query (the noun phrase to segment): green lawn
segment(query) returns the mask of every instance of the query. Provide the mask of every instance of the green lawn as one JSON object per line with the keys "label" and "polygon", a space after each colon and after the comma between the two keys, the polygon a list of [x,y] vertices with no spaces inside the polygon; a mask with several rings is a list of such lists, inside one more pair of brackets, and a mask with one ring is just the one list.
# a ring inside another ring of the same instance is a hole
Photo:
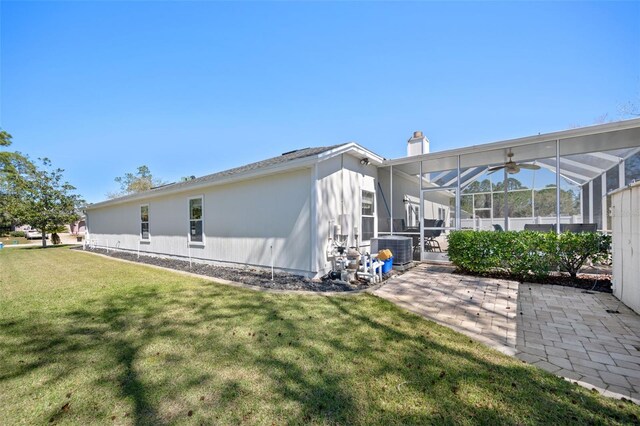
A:
{"label": "green lawn", "polygon": [[608,399],[477,344],[466,337],[418,317],[370,295],[332,297],[275,295],[238,289],[151,268],[115,261],[63,248],[29,248],[0,250],[0,424],[277,424],[627,424],[639,421],[640,408],[630,403]]}
{"label": "green lawn", "polygon": [[36,242],[40,240],[28,240],[24,237],[22,237],[0,236],[0,242],[4,244],[6,246],[10,245],[14,245],[16,241],[18,245],[19,244],[24,244],[29,243],[33,241]]}

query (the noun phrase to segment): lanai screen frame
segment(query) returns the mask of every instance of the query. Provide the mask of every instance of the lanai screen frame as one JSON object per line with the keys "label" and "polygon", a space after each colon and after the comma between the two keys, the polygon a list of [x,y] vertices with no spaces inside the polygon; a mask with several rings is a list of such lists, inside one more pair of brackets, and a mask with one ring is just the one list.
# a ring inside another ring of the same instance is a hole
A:
{"label": "lanai screen frame", "polygon": [[[448,170],[455,170],[455,220],[454,229],[461,229],[461,193],[463,182],[461,178],[461,170],[476,167],[485,167],[506,162],[506,152],[513,152],[515,162],[533,162],[554,158],[554,163],[542,161],[543,167],[555,172],[556,212],[556,232],[560,233],[561,215],[561,178],[564,177],[575,182],[578,175],[575,171],[575,167],[579,167],[579,161],[569,160],[574,168],[572,173],[568,168],[563,172],[563,163],[568,164],[566,156],[590,155],[615,157],[605,152],[631,149],[635,152],[640,151],[640,118],[550,133],[444,151],[399,158],[385,161],[382,166],[389,168],[391,197],[393,201],[393,172],[394,168],[412,176],[424,176],[431,171]],[[591,187],[594,179],[604,175],[616,165],[600,169],[591,165],[585,170],[590,170],[594,176],[580,175],[586,179],[579,183],[582,193],[586,184]],[[420,209],[424,207],[423,190],[433,188],[433,183],[425,187],[425,179],[417,179],[420,196]],[[424,221],[420,220],[421,247],[424,248]],[[624,178],[619,178],[619,187],[624,187],[626,183]],[[390,202],[390,215],[393,219],[393,202]],[[624,158],[618,157],[619,164],[624,164]],[[620,177],[624,172],[624,166],[619,168]],[[592,208],[594,201],[592,195],[589,199]],[[603,178],[603,188],[607,184]],[[393,235],[393,225],[389,231]],[[606,197],[605,190],[602,197]]]}

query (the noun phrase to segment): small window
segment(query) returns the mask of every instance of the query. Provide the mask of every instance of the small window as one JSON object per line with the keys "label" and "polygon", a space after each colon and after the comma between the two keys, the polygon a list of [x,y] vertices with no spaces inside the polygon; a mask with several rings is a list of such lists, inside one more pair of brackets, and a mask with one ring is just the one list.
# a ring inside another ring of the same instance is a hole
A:
{"label": "small window", "polygon": [[189,221],[190,230],[189,232],[190,242],[203,242],[203,208],[202,197],[198,198],[194,198],[189,200],[189,215],[190,223]]}
{"label": "small window", "polygon": [[148,240],[150,236],[149,231],[149,205],[144,205],[140,207],[140,209],[141,239]]}
{"label": "small window", "polygon": [[407,210],[406,214],[406,218],[407,228],[416,228],[420,226],[419,217],[419,205],[412,203],[407,203],[406,206]]}
{"label": "small window", "polygon": [[361,234],[362,241],[367,241],[371,240],[374,236],[374,228],[375,220],[374,216],[375,212],[374,205],[375,205],[374,198],[374,193],[369,191],[362,191],[362,199],[361,230]]}

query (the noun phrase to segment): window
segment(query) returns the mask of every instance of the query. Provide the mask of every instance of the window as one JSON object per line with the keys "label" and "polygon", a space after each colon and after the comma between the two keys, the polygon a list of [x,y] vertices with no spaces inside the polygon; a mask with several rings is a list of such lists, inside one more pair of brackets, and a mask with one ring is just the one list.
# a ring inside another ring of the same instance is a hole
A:
{"label": "window", "polygon": [[140,235],[141,239],[148,240],[150,236],[149,233],[149,205],[142,205],[140,208],[140,215],[141,231]]}
{"label": "window", "polygon": [[374,236],[374,228],[375,220],[374,216],[375,212],[374,205],[374,192],[366,191],[362,190],[361,231],[361,235],[362,241],[367,241],[371,240]]}
{"label": "window", "polygon": [[420,226],[419,217],[420,213],[419,212],[419,205],[412,203],[407,203],[406,206],[407,207],[406,218],[407,228],[417,228]]}
{"label": "window", "polygon": [[189,200],[189,223],[190,229],[189,234],[190,242],[194,242],[203,243],[203,203],[202,196],[198,198],[194,198]]}

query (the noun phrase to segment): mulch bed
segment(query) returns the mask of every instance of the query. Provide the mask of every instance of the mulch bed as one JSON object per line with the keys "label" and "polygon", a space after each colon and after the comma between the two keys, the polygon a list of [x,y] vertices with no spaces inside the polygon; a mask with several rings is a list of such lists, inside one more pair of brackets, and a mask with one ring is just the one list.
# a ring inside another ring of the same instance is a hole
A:
{"label": "mulch bed", "polygon": [[[577,288],[587,291],[612,293],[612,289],[611,274],[607,271],[602,271],[596,268],[588,270],[584,273],[579,273],[574,281],[568,274],[564,273],[555,272],[546,277],[538,278],[532,277],[528,278],[523,282],[531,283],[554,285]],[[486,274],[481,276],[492,278],[504,279],[522,282],[522,280],[505,273],[495,273],[491,274]],[[477,275],[458,270],[454,267],[451,267],[451,272],[463,275],[477,276]]]}
{"label": "mulch bed", "polygon": [[173,269],[226,280],[270,289],[321,292],[346,292],[365,289],[370,286],[362,283],[352,284],[335,280],[316,281],[300,276],[288,273],[276,272],[272,281],[270,271],[248,268],[235,268],[216,266],[208,264],[193,262],[191,267],[187,261],[142,255],[138,258],[136,253],[120,251],[108,251],[97,248],[86,248],[86,250],[116,258]]}

